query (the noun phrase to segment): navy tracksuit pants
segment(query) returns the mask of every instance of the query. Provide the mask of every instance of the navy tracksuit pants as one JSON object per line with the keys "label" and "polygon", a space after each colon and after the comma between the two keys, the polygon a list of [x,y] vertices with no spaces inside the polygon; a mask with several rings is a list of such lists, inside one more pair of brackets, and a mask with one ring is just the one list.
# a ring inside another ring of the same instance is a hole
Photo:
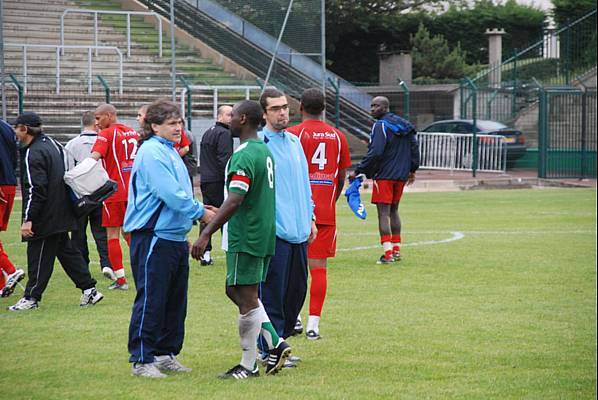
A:
{"label": "navy tracksuit pants", "polygon": [[[271,259],[266,279],[259,287],[259,296],[270,319],[279,336],[283,338],[289,338],[293,333],[296,320],[303,306],[306,297],[308,277],[307,254],[307,242],[296,244],[290,243],[277,237],[276,242],[275,254]],[[260,336],[258,343],[261,350],[268,349]]]}
{"label": "navy tracksuit pants", "polygon": [[177,242],[158,238],[151,232],[132,232],[131,237],[130,253],[131,257],[131,266],[137,291],[135,300],[133,305],[129,331],[128,349],[130,354],[130,362],[145,363],[150,363],[154,361],[154,356],[179,354],[182,348],[184,337],[184,325],[187,308],[187,296],[189,269],[189,252],[187,242]]}

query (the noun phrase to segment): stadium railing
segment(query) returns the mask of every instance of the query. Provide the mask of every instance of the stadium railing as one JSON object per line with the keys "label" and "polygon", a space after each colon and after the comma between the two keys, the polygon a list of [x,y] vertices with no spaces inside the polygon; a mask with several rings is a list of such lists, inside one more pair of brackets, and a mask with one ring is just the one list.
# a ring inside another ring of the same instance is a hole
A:
{"label": "stadium railing", "polygon": [[[417,136],[419,141],[420,157],[420,168],[425,169],[472,171],[474,166],[474,134],[462,134],[440,133],[420,132]],[[498,135],[487,135],[477,134],[477,171],[484,172],[505,172],[507,152],[505,137]]]}

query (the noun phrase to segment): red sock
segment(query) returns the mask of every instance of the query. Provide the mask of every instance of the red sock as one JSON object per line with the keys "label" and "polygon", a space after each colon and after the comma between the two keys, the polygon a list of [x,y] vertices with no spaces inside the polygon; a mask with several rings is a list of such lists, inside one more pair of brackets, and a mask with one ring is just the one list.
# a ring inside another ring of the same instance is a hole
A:
{"label": "red sock", "polygon": [[117,277],[117,283],[121,284],[125,283],[123,263],[122,258],[122,251],[119,239],[108,239],[108,257],[112,265],[112,269]]}
{"label": "red sock", "polygon": [[383,247],[384,253],[384,257],[387,259],[392,258],[392,235],[382,235],[380,241]]}
{"label": "red sock", "polygon": [[325,299],[327,287],[327,273],[326,268],[314,268],[310,270],[311,279],[310,294],[309,315],[320,316],[322,311],[323,305]]}
{"label": "red sock", "polygon": [[0,242],[0,270],[4,270],[8,275],[9,275],[15,272],[15,268],[11,261],[10,261],[6,252],[5,253],[1,240]]}
{"label": "red sock", "polygon": [[400,234],[398,235],[392,235],[391,242],[392,240],[393,249],[393,253],[397,253],[400,252],[401,239],[401,235]]}
{"label": "red sock", "polygon": [[4,273],[3,275],[2,270],[0,270],[0,290],[2,290],[5,286],[5,282]]}

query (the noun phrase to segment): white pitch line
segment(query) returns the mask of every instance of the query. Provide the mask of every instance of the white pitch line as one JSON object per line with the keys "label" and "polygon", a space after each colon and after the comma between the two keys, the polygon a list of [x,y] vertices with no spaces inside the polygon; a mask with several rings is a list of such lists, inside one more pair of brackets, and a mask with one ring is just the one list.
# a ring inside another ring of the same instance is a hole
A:
{"label": "white pitch line", "polygon": [[[492,235],[509,234],[532,235],[546,235],[581,234],[596,234],[597,230],[562,230],[558,228],[551,229],[547,228],[546,230],[530,231],[532,230],[506,230],[484,231],[459,231],[464,234],[469,235]],[[337,236],[345,237],[364,236],[379,236],[378,232],[374,230],[366,232],[361,231],[359,232],[341,232],[337,233]],[[406,233],[410,235],[435,234],[451,233],[454,231],[440,231],[436,230],[430,231],[414,231],[410,230]]]}
{"label": "white pitch line", "polygon": [[[451,232],[453,236],[447,239],[437,240],[420,241],[411,243],[405,243],[400,246],[402,247],[409,247],[425,245],[431,245],[438,244],[447,243],[459,240],[464,238],[466,236],[461,232]],[[378,243],[377,245],[356,247],[352,248],[341,249],[337,249],[338,252],[347,251],[364,250],[378,248],[381,246]]]}

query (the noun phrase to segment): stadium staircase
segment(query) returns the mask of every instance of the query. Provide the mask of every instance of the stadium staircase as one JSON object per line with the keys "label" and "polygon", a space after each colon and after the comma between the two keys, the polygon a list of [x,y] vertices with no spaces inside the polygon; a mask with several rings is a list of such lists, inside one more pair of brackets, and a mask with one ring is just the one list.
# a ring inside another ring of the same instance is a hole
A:
{"label": "stadium staircase", "polygon": [[[175,24],[223,55],[259,77],[265,77],[271,60],[271,54],[246,39],[228,27],[225,22],[216,20],[186,1],[177,1],[175,9]],[[340,129],[349,134],[347,137],[353,160],[360,159],[366,150],[372,121],[368,110],[341,96],[339,105],[340,117]],[[284,79],[276,78],[271,79],[269,83],[281,89],[287,94],[298,99],[305,88],[310,87],[321,87],[321,82],[313,79],[287,63],[277,60],[274,65],[278,77],[284,77]],[[170,0],[138,0],[138,2],[147,5],[147,9],[168,17],[170,12]],[[335,110],[335,92],[331,86],[327,86],[327,102],[328,118],[332,119],[332,110]],[[364,91],[364,96],[369,96]]]}
{"label": "stadium staircase", "polygon": [[[44,122],[45,130],[63,142],[80,132],[80,116],[83,111],[92,109],[106,100],[104,88],[97,77],[98,74],[107,82],[111,92],[111,103],[118,109],[120,118],[135,118],[138,107],[160,97],[171,97],[170,38],[164,34],[163,39],[163,58],[158,57],[158,31],[140,17],[131,17],[131,57],[126,56],[126,21],[124,16],[100,15],[99,20],[99,46],[117,46],[123,54],[123,94],[118,93],[118,66],[115,54],[104,51],[93,57],[92,72],[92,94],[88,94],[88,51],[68,49],[61,58],[60,94],[56,94],[56,49],[29,48],[27,58],[27,91],[24,97],[24,110],[39,112]],[[55,45],[60,43],[60,17],[66,8],[84,8],[122,11],[118,1],[90,0],[73,1],[59,0],[4,0],[4,43],[50,44]],[[255,85],[255,80],[239,79],[186,45],[176,43],[177,76],[183,76],[192,84]],[[93,20],[91,15],[80,15],[65,18],[65,45],[93,45]],[[22,48],[5,47],[5,61],[7,77],[11,73],[20,84],[24,85]],[[211,118],[213,108],[211,93],[193,93],[193,116]],[[18,107],[18,95],[7,80],[7,106],[9,119],[17,114]],[[220,98],[221,102],[233,102],[241,99],[242,95],[231,94]],[[179,83],[178,92],[183,88]]]}

